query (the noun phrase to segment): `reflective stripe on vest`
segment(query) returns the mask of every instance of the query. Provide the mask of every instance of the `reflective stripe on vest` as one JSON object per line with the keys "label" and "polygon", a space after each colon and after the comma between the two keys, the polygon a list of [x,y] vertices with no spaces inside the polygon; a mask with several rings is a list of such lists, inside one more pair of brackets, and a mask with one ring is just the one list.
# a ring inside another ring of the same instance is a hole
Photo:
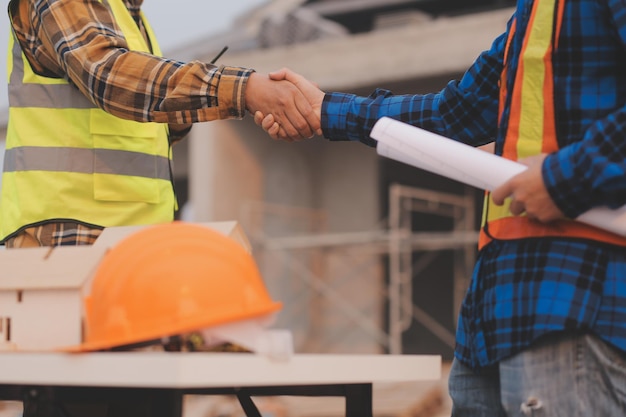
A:
{"label": "reflective stripe on vest", "polygon": [[[37,75],[28,62],[15,38],[11,36],[9,42],[9,119],[0,205],[0,239],[4,239],[24,227],[53,219],[68,219],[99,226],[116,226],[160,223],[172,220],[175,207],[170,165],[170,149],[167,137],[167,124],[143,123],[118,118],[99,109],[76,88],[65,80]],[[151,52],[134,20],[121,0],[102,0],[111,10],[132,51]],[[155,55],[161,55],[152,30],[143,19]]]}
{"label": "reflective stripe on vest", "polygon": [[89,174],[94,173],[132,176],[150,178],[156,178],[169,181],[170,177],[169,168],[169,159],[158,156],[155,163],[155,156],[124,151],[105,149],[89,149],[58,147],[33,147],[24,146],[6,150],[6,164],[3,172],[34,171],[67,172]]}
{"label": "reflective stripe on vest", "polygon": [[[544,153],[548,154],[559,150],[555,123],[554,106],[554,78],[552,64],[552,55],[557,46],[563,16],[564,0],[553,1],[535,0],[523,43],[512,93],[508,124],[503,150],[503,157],[514,160]],[[572,220],[564,219],[546,224],[528,219],[525,215],[513,216],[509,210],[510,199],[505,200],[505,204],[498,207],[486,192],[483,213],[483,223],[479,239],[479,248],[483,247],[493,239],[507,240],[534,237],[564,236],[586,238],[619,245],[626,245],[626,238]],[[507,62],[510,46],[517,27],[514,20],[505,51],[504,68],[501,75],[500,108],[500,118],[503,114],[504,104],[508,94],[507,87]]]}

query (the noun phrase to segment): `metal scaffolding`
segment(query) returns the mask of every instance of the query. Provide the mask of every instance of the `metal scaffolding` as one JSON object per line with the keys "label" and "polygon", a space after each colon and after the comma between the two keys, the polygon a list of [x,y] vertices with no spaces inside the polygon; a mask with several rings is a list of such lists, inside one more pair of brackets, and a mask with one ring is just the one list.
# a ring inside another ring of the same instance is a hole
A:
{"label": "metal scaffolding", "polygon": [[[438,251],[454,250],[453,294],[454,318],[466,288],[474,260],[478,235],[475,229],[475,199],[472,194],[458,195],[395,184],[389,188],[389,218],[380,222],[380,228],[361,232],[329,233],[326,229],[326,213],[320,210],[286,207],[259,203],[249,204],[243,209],[242,218],[265,278],[273,282],[274,290],[279,292],[290,286],[289,292],[281,297],[290,328],[297,328],[301,335],[296,334],[296,348],[301,351],[332,351],[333,337],[322,337],[326,333],[332,333],[340,339],[349,331],[357,329],[379,348],[394,354],[402,353],[402,336],[413,322],[418,322],[447,345],[454,346],[454,335],[434,318],[413,302],[413,286],[420,285],[420,273],[435,257]],[[368,299],[369,307],[360,306],[340,288],[363,286],[365,281],[354,282],[373,270],[381,290]],[[451,219],[453,229],[441,231],[424,231],[423,226],[413,220],[415,213],[429,213]],[[345,329],[329,329],[328,322],[321,317],[327,314],[341,315],[347,320]],[[329,269],[325,262],[330,256],[343,259]],[[382,318],[384,305],[387,303],[389,322],[385,327]],[[389,259],[387,271],[382,268],[384,255]],[[326,340],[326,345],[320,344],[319,340]]]}
{"label": "metal scaffolding", "polygon": [[[454,347],[454,335],[443,326],[434,318],[413,302],[413,286],[420,284],[419,272],[434,259],[435,252],[450,249],[454,251],[453,271],[453,317],[457,316],[458,310],[466,289],[474,261],[476,244],[478,235],[474,225],[475,217],[475,201],[472,195],[458,195],[395,184],[390,187],[389,228],[389,254],[390,258],[388,290],[389,296],[389,352],[395,354],[402,353],[402,336],[415,320],[421,324],[449,346]],[[434,237],[419,231],[421,225],[413,222],[413,213],[432,213],[452,219],[452,230],[439,232]],[[415,253],[420,252],[415,261]]]}

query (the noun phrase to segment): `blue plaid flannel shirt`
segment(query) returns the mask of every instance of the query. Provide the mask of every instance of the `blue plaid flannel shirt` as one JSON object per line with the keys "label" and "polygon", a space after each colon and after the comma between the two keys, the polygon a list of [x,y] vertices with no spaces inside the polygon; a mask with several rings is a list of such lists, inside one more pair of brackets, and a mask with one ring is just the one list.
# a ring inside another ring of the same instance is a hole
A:
{"label": "blue plaid flannel shirt", "polygon": [[[591,332],[626,353],[626,248],[577,239],[552,238],[492,242],[480,252],[459,319],[455,356],[469,367],[478,368],[492,365],[528,346],[539,337],[553,331]],[[562,28],[553,58],[557,132],[560,151],[548,156],[543,166],[543,177],[549,192],[560,209],[569,217],[575,217],[595,206],[620,207],[626,203],[626,4],[623,0],[566,0]],[[498,127],[499,80],[503,65],[505,43],[512,25],[510,21],[504,34],[495,39],[490,49],[481,54],[460,80],[453,80],[437,94],[396,96],[385,90],[376,90],[369,98],[339,93],[326,93],[322,110],[322,126],[327,139],[359,141],[373,147],[377,143],[368,136],[377,119],[387,116],[475,146],[496,140],[496,153],[501,154],[509,108],[506,104],[501,123]],[[517,29],[510,47],[507,82],[510,92],[533,0],[519,0],[515,13]]]}

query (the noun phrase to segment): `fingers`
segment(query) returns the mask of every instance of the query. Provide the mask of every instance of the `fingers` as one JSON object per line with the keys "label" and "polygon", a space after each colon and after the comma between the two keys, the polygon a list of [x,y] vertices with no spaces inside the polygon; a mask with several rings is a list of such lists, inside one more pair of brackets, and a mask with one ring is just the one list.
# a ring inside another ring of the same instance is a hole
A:
{"label": "fingers", "polygon": [[542,171],[542,165],[547,155],[543,154],[520,160],[522,163],[528,166],[528,169],[518,174],[499,187],[494,190],[491,197],[494,203],[498,205],[504,204],[506,198],[510,198],[509,210],[514,216],[526,215],[529,219],[546,223],[565,217],[563,213],[553,200],[544,183]]}
{"label": "fingers", "polygon": [[307,136],[307,138],[313,137],[321,128],[321,117],[317,115],[307,98],[303,95],[300,95],[295,98],[295,103],[300,115],[305,119],[307,124],[307,128],[310,128],[310,135]]}
{"label": "fingers", "polygon": [[285,68],[270,75],[271,78],[277,80],[285,80],[292,83],[307,97],[314,107],[320,99],[323,99],[323,93],[317,86],[317,85],[311,82],[301,75],[289,69]]}
{"label": "fingers", "polygon": [[269,74],[270,78],[276,81],[287,81],[293,83],[302,93],[311,106],[314,114],[305,113],[305,107],[300,107],[302,114],[318,136],[323,134],[321,127],[321,109],[325,93],[319,89],[318,85],[308,80],[301,75],[287,68],[284,68]]}
{"label": "fingers", "polygon": [[265,116],[262,112],[258,111],[257,111],[254,116],[255,123],[259,126],[260,126],[266,131],[272,127],[273,125],[277,125],[272,114]]}
{"label": "fingers", "polygon": [[[285,131],[290,139],[294,140],[298,140],[314,136],[314,132],[319,128],[319,121],[313,115],[313,111],[309,103],[297,89],[295,92],[290,92],[288,97],[289,101],[279,108],[276,112],[272,113],[277,121]],[[285,85],[289,85],[289,89],[294,86],[286,81],[280,81],[281,87],[286,89]]]}
{"label": "fingers", "polygon": [[526,209],[525,210],[525,205],[521,202],[517,200],[513,199],[509,207],[510,212],[515,216],[519,216],[525,213]]}
{"label": "fingers", "polygon": [[[261,112],[257,111],[254,116],[254,120],[257,125],[262,127],[268,134],[268,135],[274,139],[279,139],[279,134],[280,128],[279,124],[274,121],[274,117],[270,114],[266,116]],[[286,134],[284,131],[283,133],[285,136]]]}
{"label": "fingers", "polygon": [[258,126],[262,126],[262,123],[265,117],[263,113],[259,111],[256,111],[254,114],[254,121]]}
{"label": "fingers", "polygon": [[[299,138],[290,134],[294,140],[312,137],[321,130],[321,102],[323,99],[323,94],[321,90],[313,91],[307,80],[300,76],[288,70],[284,70],[285,80],[275,82],[290,83],[298,89],[300,94],[294,95],[294,103],[298,113],[291,113],[287,115],[291,124],[298,130]],[[284,126],[277,120],[285,130],[289,134],[289,126]],[[318,101],[315,95],[318,91],[322,96]],[[304,120],[305,124],[301,121],[301,116]],[[319,110],[315,110],[314,106],[319,108]]]}
{"label": "fingers", "polygon": [[522,215],[525,211],[525,207],[524,203],[514,198],[515,184],[513,178],[497,188],[491,193],[491,197],[494,203],[500,206],[504,204],[507,198],[511,197],[511,201],[509,206],[509,210],[513,215],[517,216]]}
{"label": "fingers", "polygon": [[512,195],[514,187],[511,180],[509,180],[502,185],[497,188],[491,193],[491,197],[494,203],[499,206],[503,205],[506,198]]}
{"label": "fingers", "polygon": [[252,73],[248,80],[245,92],[246,107],[252,114],[259,110],[264,114],[272,114],[280,127],[278,135],[280,139],[299,139],[311,137],[320,125],[319,120],[315,117],[311,105],[295,85],[287,81],[273,81],[268,76],[264,76],[257,73]]}
{"label": "fingers", "polygon": [[[262,127],[272,138],[292,141],[300,140],[322,134],[321,123],[321,110],[324,94],[320,89],[300,75],[288,69],[283,69],[272,73],[267,77],[254,72],[249,78],[246,90],[246,108],[254,114],[256,124]],[[264,117],[273,115],[273,122],[264,122]]]}
{"label": "fingers", "polygon": [[286,68],[282,68],[282,69],[268,73],[271,80],[278,81],[285,80],[286,78],[286,74],[287,70]]}

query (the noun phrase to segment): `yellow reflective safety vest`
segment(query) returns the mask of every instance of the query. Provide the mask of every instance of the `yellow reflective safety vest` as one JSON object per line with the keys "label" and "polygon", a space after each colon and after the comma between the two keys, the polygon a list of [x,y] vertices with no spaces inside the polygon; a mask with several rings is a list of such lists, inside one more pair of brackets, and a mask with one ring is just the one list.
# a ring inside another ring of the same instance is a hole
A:
{"label": "yellow reflective safety vest", "polygon": [[[166,124],[142,123],[118,118],[98,108],[64,79],[44,77],[34,73],[14,36],[10,36],[8,55],[9,99],[9,116],[0,205],[0,240],[4,240],[24,228],[52,221],[65,220],[103,227],[162,223],[173,220],[175,202],[170,163],[171,154]],[[149,47],[132,17],[121,0],[100,0],[110,8],[132,51],[151,52]],[[144,20],[154,54],[161,54],[152,30]]]}
{"label": "yellow reflective safety vest", "polygon": [[[503,150],[503,157],[514,160],[544,153],[551,153],[559,150],[554,112],[554,80],[552,64],[552,53],[558,46],[558,37],[563,19],[564,0],[553,1],[537,0],[534,3],[518,64],[513,91],[507,91],[507,69],[506,64],[501,75],[500,108],[500,116],[502,116],[507,94],[512,93],[509,120]],[[483,214],[483,220],[479,240],[479,248],[483,247],[494,239],[507,240],[536,237],[575,237],[626,246],[626,238],[570,219],[557,220],[548,224],[531,220],[524,215],[515,216],[510,213],[510,199],[506,200],[504,205],[498,206],[494,204],[489,193],[486,193]],[[509,47],[516,29],[515,20],[511,28],[504,59],[505,65],[508,59]]]}

